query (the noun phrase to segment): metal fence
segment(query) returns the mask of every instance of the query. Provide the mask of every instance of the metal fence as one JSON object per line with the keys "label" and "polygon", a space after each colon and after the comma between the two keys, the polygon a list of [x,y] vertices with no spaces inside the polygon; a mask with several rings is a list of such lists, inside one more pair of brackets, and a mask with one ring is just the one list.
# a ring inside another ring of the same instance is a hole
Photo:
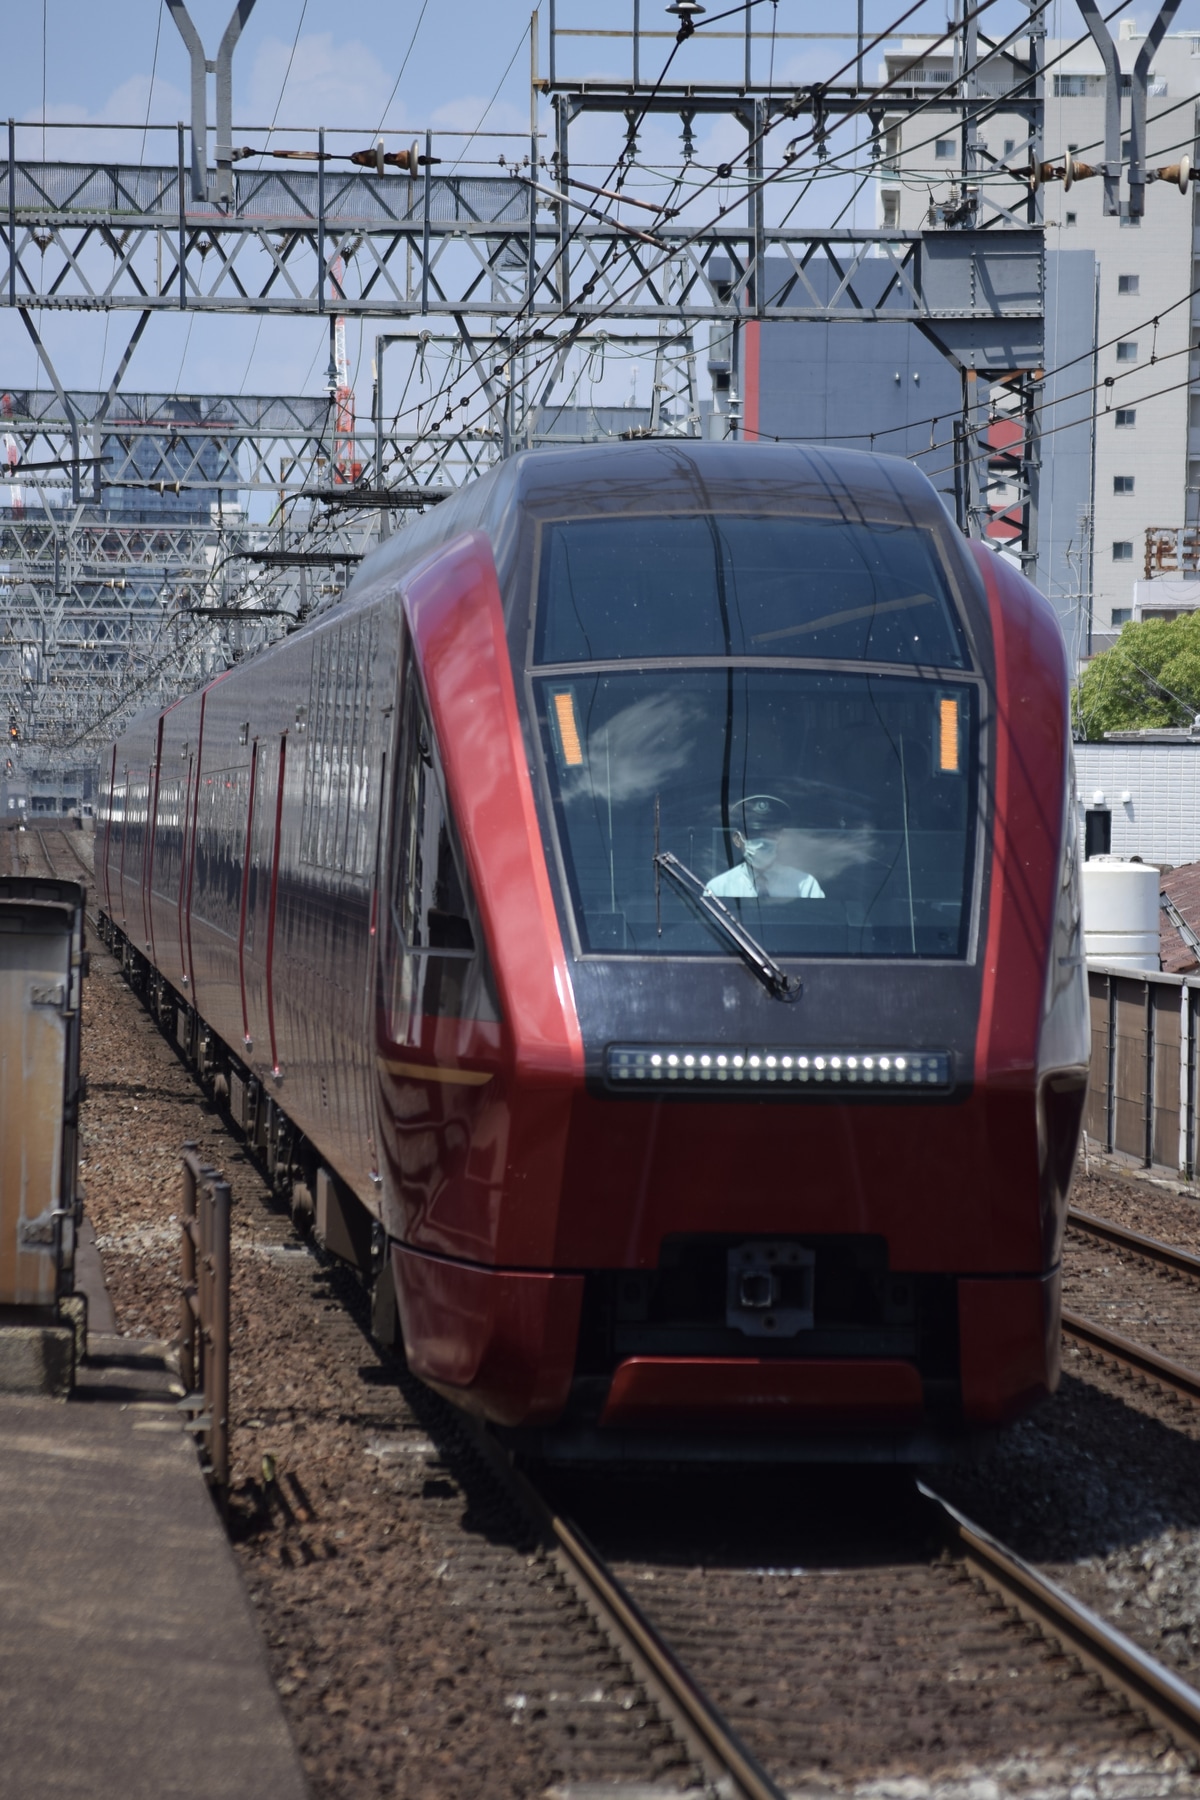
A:
{"label": "metal fence", "polygon": [[188,1393],[181,1404],[193,1414],[190,1429],[198,1435],[206,1453],[207,1474],[222,1497],[228,1488],[229,1466],[230,1219],[230,1186],[214,1169],[200,1162],[194,1143],[184,1146],[182,1190],[182,1328],[180,1350],[181,1374]]}
{"label": "metal fence", "polygon": [[1197,1039],[1200,1016],[1200,977],[1157,972],[1135,972],[1089,961],[1088,976],[1091,1023],[1091,1066],[1084,1128],[1091,1142],[1117,1155],[1191,1179],[1196,1175],[1198,1094],[1197,1089]]}

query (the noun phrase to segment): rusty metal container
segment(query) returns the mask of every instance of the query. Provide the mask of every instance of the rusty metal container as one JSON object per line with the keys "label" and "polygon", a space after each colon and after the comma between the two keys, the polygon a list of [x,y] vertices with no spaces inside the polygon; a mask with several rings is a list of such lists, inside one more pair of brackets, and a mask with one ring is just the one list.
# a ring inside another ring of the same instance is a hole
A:
{"label": "rusty metal container", "polygon": [[17,1308],[26,1316],[56,1314],[60,1299],[72,1291],[79,1206],[77,1191],[77,1119],[80,1094],[80,1027],[84,891],[80,885],[63,879],[0,878],[0,1323]]}

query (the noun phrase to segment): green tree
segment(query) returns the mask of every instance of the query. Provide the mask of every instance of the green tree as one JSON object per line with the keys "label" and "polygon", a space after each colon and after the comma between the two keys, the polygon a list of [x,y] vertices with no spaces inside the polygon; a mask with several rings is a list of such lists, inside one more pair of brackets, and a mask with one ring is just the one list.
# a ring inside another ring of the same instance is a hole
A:
{"label": "green tree", "polygon": [[1115,645],[1089,662],[1076,691],[1076,718],[1089,742],[1101,739],[1108,731],[1188,726],[1200,712],[1200,615],[1184,614],[1173,620],[1150,619],[1125,624]]}

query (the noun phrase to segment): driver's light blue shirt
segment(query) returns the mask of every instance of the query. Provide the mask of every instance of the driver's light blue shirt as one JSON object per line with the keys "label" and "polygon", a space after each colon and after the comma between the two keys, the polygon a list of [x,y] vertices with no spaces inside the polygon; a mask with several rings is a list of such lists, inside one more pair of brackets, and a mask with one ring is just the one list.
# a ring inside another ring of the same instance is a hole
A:
{"label": "driver's light blue shirt", "polygon": [[[770,885],[765,887],[764,898],[824,898],[824,892],[814,876],[803,871],[773,867],[770,874]],[[742,862],[725,872],[714,877],[706,884],[705,892],[720,897],[754,897],[759,893],[748,863]]]}

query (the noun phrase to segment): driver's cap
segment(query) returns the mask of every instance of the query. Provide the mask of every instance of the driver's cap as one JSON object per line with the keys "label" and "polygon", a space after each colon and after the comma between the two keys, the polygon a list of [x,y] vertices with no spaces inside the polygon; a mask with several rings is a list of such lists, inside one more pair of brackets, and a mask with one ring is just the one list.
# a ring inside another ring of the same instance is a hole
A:
{"label": "driver's cap", "polygon": [[790,809],[786,802],[773,795],[761,794],[744,797],[738,809],[740,814],[742,835],[748,839],[756,839],[766,833],[779,830],[786,825],[790,817]]}

